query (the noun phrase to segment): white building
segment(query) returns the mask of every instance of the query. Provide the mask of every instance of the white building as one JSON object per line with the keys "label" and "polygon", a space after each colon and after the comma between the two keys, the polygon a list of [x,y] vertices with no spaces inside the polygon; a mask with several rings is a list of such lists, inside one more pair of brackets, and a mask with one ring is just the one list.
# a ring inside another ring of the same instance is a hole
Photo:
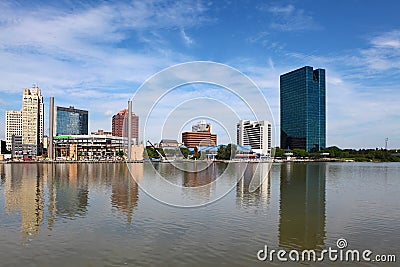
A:
{"label": "white building", "polygon": [[9,111],[6,111],[5,133],[6,131],[6,147],[8,151],[11,151],[12,147],[12,135],[18,136],[22,136],[22,112],[20,111],[8,110]]}
{"label": "white building", "polygon": [[36,86],[23,89],[22,110],[22,144],[35,146],[36,148],[43,142],[44,130],[44,110],[43,97],[41,94],[40,88]]}
{"label": "white building", "polygon": [[211,124],[205,122],[207,121],[204,120],[199,121],[197,124],[196,124],[192,126],[192,132],[211,132]]}
{"label": "white building", "polygon": [[240,120],[237,124],[237,144],[241,146],[250,146],[254,152],[259,153],[265,155],[270,155],[271,151],[272,140],[271,133],[271,123],[267,121],[260,121]]}

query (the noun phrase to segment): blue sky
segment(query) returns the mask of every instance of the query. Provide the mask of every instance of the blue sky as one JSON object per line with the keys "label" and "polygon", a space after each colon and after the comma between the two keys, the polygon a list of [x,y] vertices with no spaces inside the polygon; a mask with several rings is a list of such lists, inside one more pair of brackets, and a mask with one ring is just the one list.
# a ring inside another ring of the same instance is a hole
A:
{"label": "blue sky", "polygon": [[46,112],[48,108],[48,97],[55,96],[56,105],[88,109],[90,113],[90,130],[104,129],[111,130],[111,115],[122,109],[138,87],[153,74],[172,65],[193,60],[214,61],[226,64],[241,71],[257,83],[271,107],[277,131],[279,130],[279,75],[305,65],[327,69],[327,146],[336,145],[343,148],[384,147],[385,137],[389,138],[389,148],[400,148],[400,21],[397,14],[400,7],[398,1],[75,1],[0,1],[0,74],[0,139],[4,138],[4,110],[20,109],[22,89],[38,82],[45,97]]}

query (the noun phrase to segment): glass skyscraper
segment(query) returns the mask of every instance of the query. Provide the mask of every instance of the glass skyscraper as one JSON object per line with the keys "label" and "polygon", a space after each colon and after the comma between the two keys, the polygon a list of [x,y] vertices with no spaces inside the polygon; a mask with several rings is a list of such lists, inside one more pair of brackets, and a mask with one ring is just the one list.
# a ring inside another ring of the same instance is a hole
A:
{"label": "glass skyscraper", "polygon": [[72,106],[68,108],[64,107],[56,107],[56,130],[54,131],[55,135],[88,135],[88,111],[76,109]]}
{"label": "glass skyscraper", "polygon": [[325,69],[314,69],[308,65],[304,67],[287,73],[280,76],[280,98],[281,148],[286,149],[302,148],[310,152],[317,151],[326,148],[326,94]]}

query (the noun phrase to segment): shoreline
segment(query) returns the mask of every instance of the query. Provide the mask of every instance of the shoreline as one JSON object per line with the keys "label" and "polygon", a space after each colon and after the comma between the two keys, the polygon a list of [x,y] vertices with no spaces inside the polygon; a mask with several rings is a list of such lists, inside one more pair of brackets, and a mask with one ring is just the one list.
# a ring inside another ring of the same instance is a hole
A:
{"label": "shoreline", "polygon": [[[175,163],[191,162],[196,163],[196,162],[219,163],[297,163],[320,162],[334,162],[353,163],[358,161],[346,159],[293,159],[289,160],[283,159],[274,159],[272,160],[259,160],[261,161],[253,160],[217,160],[211,161],[203,160],[171,161],[153,161],[145,160],[123,161],[106,161],[102,160],[96,161],[83,161],[63,160],[51,161],[47,160],[39,161],[0,161],[0,164],[77,164],[77,163],[81,164],[85,163],[89,164],[110,163],[110,164],[131,163],[143,163],[147,162],[156,163],[168,163],[177,162]],[[394,161],[368,161],[365,163],[391,163],[389,162],[397,163]]]}

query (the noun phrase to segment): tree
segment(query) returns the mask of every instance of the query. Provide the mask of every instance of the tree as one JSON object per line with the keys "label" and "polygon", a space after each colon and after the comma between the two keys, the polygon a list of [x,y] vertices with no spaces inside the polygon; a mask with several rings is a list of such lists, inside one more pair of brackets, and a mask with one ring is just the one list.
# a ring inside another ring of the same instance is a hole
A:
{"label": "tree", "polygon": [[281,158],[284,157],[285,150],[278,147],[276,147],[275,150],[275,155],[273,156]]}
{"label": "tree", "polygon": [[180,151],[183,157],[187,159],[189,154],[189,151],[187,147],[180,147]]}
{"label": "tree", "polygon": [[116,157],[119,157],[121,161],[124,157],[125,155],[125,154],[122,150],[118,150],[120,151],[117,151],[116,155],[118,156]]}
{"label": "tree", "polygon": [[221,145],[218,149],[216,158],[220,160],[228,160],[234,158],[236,154],[237,150],[237,146],[234,144],[229,144],[226,146]]}
{"label": "tree", "polygon": [[323,152],[329,153],[331,158],[342,157],[343,155],[343,151],[339,148],[335,146],[331,146],[331,147],[326,148]]}
{"label": "tree", "polygon": [[295,157],[307,157],[308,155],[307,151],[303,150],[305,149],[294,148],[292,152]]}
{"label": "tree", "polygon": [[236,155],[237,150],[237,146],[234,144],[228,144],[225,149],[225,159],[228,160],[234,158]]}
{"label": "tree", "polygon": [[156,159],[160,158],[160,157],[153,147],[149,146],[146,147],[146,152],[149,159],[154,158],[158,158]]}

